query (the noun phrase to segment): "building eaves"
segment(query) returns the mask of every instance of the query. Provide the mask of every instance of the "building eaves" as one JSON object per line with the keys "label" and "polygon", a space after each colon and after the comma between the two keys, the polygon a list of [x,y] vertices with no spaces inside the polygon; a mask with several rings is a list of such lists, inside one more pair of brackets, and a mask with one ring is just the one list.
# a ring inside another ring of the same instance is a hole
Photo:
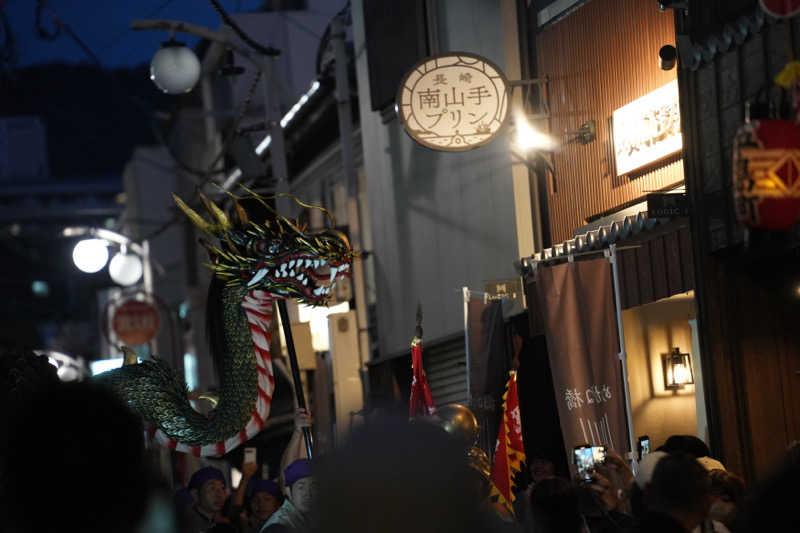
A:
{"label": "building eaves", "polygon": [[582,254],[602,250],[613,244],[623,244],[644,238],[648,232],[652,232],[656,227],[665,225],[674,219],[668,218],[651,218],[647,216],[647,212],[643,211],[635,215],[628,215],[620,220],[582,234],[534,254],[529,260],[537,263],[563,260],[568,259],[570,255]]}

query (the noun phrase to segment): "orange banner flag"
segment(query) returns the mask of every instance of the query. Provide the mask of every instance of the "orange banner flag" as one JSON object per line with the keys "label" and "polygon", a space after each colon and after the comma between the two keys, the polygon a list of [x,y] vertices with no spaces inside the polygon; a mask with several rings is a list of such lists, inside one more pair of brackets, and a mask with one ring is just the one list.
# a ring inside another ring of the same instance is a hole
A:
{"label": "orange banner flag", "polygon": [[517,371],[511,371],[503,399],[503,418],[499,429],[492,472],[492,478],[491,497],[509,513],[513,515],[513,509],[512,504],[516,497],[514,493],[515,486],[513,480],[514,474],[520,472],[525,459],[517,386]]}

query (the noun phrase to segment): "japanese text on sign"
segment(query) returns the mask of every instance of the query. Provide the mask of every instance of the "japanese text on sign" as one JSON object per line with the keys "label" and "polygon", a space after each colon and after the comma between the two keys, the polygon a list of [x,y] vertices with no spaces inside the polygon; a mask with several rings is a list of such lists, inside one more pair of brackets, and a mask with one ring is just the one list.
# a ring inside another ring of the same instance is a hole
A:
{"label": "japanese text on sign", "polygon": [[493,139],[499,132],[507,117],[507,82],[499,69],[480,57],[460,53],[428,59],[413,68],[403,81],[398,96],[398,109],[407,132],[418,142],[428,147],[443,150],[464,150],[483,145]]}
{"label": "japanese text on sign", "polygon": [[566,389],[564,397],[568,410],[572,410],[581,407],[584,403],[588,405],[604,403],[612,399],[612,393],[609,386],[606,384],[601,385],[593,384],[583,391],[576,388],[570,389]]}
{"label": "japanese text on sign", "polygon": [[618,175],[626,174],[657,161],[682,149],[682,141],[677,80],[666,85],[614,111],[613,116],[613,129],[616,165]]}

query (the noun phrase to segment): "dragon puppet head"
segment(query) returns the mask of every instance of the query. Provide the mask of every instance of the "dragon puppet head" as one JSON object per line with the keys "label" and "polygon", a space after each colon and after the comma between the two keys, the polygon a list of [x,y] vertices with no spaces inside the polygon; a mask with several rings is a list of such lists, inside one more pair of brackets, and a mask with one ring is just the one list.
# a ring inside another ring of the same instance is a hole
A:
{"label": "dragon puppet head", "polygon": [[[271,216],[262,222],[251,220],[236,198],[232,196],[237,216],[229,218],[221,208],[200,193],[200,198],[213,222],[208,221],[184,203],[177,195],[172,194],[176,204],[201,231],[217,240],[217,245],[203,241],[211,260],[210,267],[218,278],[230,286],[239,285],[267,291],[277,297],[294,298],[309,305],[325,305],[338,278],[350,275],[351,264],[355,255],[346,236],[335,229],[308,232],[298,224],[279,214],[259,195],[247,189],[249,197],[263,204]],[[310,207],[297,200],[304,207]]]}

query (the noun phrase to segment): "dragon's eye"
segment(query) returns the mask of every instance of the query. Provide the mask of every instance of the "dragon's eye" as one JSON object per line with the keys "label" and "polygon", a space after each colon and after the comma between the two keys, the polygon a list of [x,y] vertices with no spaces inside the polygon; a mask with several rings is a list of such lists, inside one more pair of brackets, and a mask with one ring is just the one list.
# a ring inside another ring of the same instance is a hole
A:
{"label": "dragon's eye", "polygon": [[258,240],[253,243],[253,248],[257,253],[262,254],[266,254],[268,251],[269,247],[267,241],[262,240]]}

